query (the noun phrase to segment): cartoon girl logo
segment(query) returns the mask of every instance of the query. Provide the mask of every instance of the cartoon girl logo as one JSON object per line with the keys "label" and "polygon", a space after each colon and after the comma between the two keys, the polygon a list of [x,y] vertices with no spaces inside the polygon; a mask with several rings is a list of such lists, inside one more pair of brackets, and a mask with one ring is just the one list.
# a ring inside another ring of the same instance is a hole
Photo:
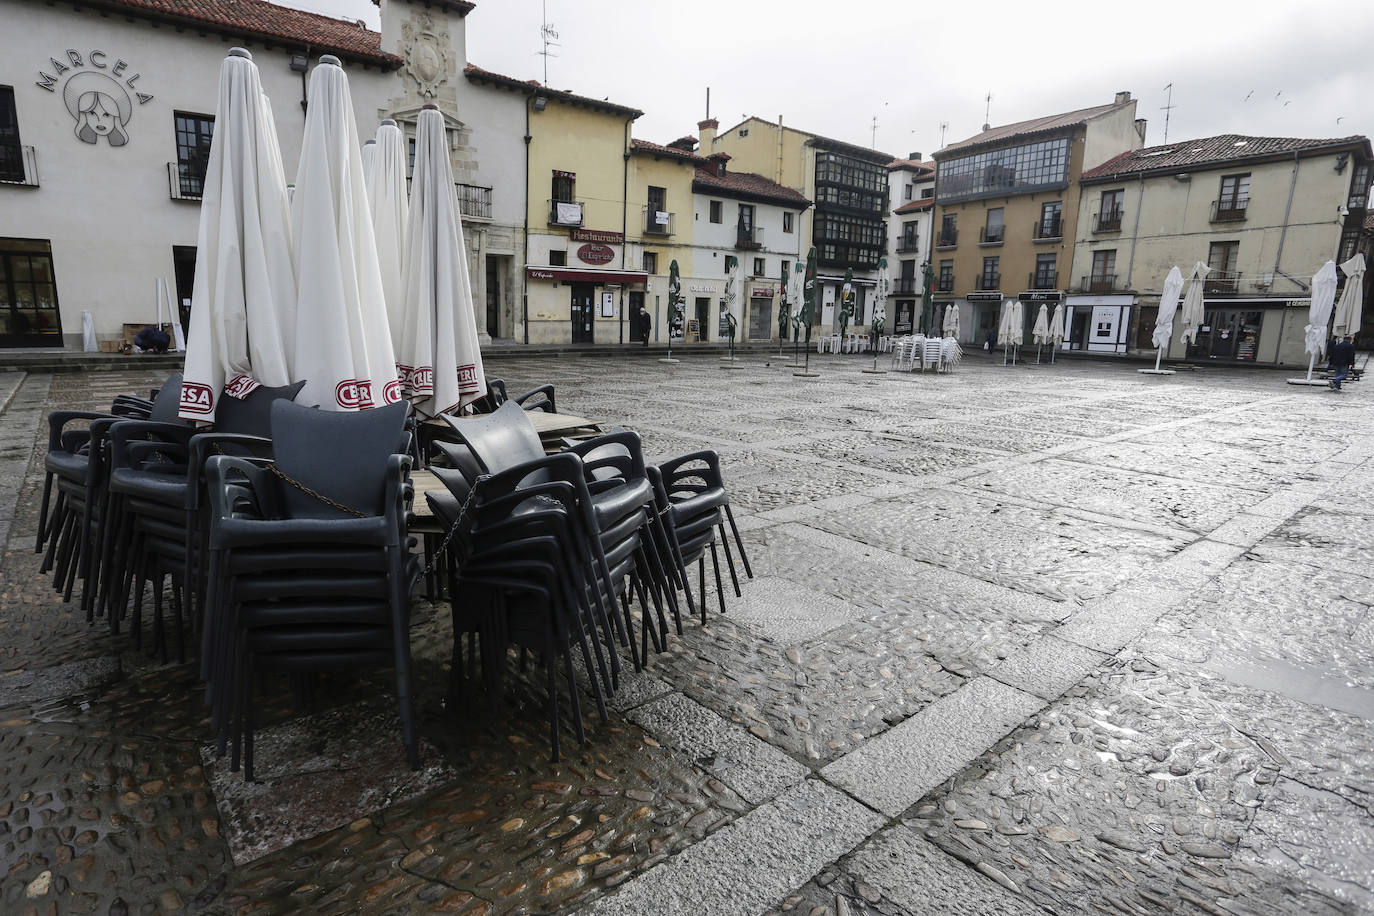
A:
{"label": "cartoon girl logo", "polygon": [[87,71],[72,76],[63,87],[64,102],[69,113],[74,120],[76,137],[85,143],[98,144],[99,138],[105,137],[111,147],[124,146],[128,141],[126,126],[132,115],[132,102],[127,92],[118,82],[103,74]]}

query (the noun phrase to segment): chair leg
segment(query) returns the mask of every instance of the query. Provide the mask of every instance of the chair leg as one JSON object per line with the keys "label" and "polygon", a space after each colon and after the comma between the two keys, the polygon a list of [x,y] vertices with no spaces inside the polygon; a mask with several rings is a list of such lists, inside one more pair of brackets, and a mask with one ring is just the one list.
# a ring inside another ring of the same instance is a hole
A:
{"label": "chair leg", "polygon": [[721,614],[725,614],[724,591],[720,571],[719,557],[714,539],[710,543],[711,554],[713,563],[713,569],[717,590],[717,596]]}
{"label": "chair leg", "polygon": [[390,579],[394,646],[399,710],[407,759],[412,771],[421,768],[413,708],[408,596],[404,572],[405,556],[393,556]]}
{"label": "chair leg", "polygon": [[49,505],[51,498],[53,479],[53,472],[45,472],[43,491],[40,506],[40,513],[38,527],[38,533],[35,543],[34,553],[41,554],[46,540],[49,535],[48,529],[49,515]]}
{"label": "chair leg", "polygon": [[188,592],[173,579],[171,583],[172,595],[172,605],[175,622],[176,637],[178,641],[178,664],[186,664],[186,652],[183,613],[184,600]]}
{"label": "chair leg", "polygon": [[720,534],[721,544],[726,557],[728,569],[731,578],[734,591],[737,597],[742,597],[739,582],[730,548],[729,541],[723,523],[717,526]]}
{"label": "chair leg", "polygon": [[754,578],[740,534],[739,530],[733,517],[730,505],[727,502],[724,507],[726,515],[728,520],[748,578]]}
{"label": "chair leg", "polygon": [[700,600],[701,622],[704,627],[707,623],[706,600],[706,586],[705,567],[704,563],[705,559],[705,551],[703,550],[701,555],[698,560],[698,569],[699,589],[698,593]]}
{"label": "chair leg", "polygon": [[153,653],[158,654],[162,664],[166,664],[168,660],[163,610],[164,572],[159,559],[153,558],[150,562],[152,569],[152,585],[154,624],[154,640]]}

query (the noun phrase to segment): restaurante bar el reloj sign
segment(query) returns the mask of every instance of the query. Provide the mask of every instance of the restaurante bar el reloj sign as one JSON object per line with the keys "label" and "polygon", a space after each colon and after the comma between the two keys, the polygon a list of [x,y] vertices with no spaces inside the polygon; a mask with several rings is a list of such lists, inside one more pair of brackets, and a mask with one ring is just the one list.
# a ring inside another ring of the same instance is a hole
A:
{"label": "restaurante bar el reloj sign", "polygon": [[131,65],[121,58],[110,59],[108,53],[94,48],[87,53],[68,48],[63,54],[51,56],[45,67],[40,67],[35,85],[48,92],[61,95],[68,113],[74,121],[74,135],[84,143],[97,145],[103,136],[111,147],[119,147],[129,143],[128,125],[132,118],[135,99],[140,107],[155,97],[135,87],[142,74],[136,71],[125,76]]}

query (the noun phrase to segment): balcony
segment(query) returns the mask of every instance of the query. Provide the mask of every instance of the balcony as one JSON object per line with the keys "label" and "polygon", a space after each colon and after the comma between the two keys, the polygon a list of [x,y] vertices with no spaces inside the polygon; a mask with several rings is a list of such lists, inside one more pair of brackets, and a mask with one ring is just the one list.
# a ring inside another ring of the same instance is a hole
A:
{"label": "balcony", "polygon": [[904,236],[897,238],[895,251],[898,253],[914,253],[918,251],[918,239],[914,236],[909,237]]}
{"label": "balcony", "polygon": [[1117,274],[1093,274],[1081,278],[1080,287],[1080,292],[1087,293],[1110,293],[1117,290]]}
{"label": "balcony", "polygon": [[583,223],[583,203],[579,201],[564,201],[549,199],[548,204],[549,213],[548,224],[552,226],[573,227],[581,227]]}
{"label": "balcony", "polygon": [[1093,231],[1098,233],[1107,232],[1121,232],[1123,212],[1121,208],[1116,208],[1094,214],[1093,219]]}
{"label": "balcony", "polygon": [[984,227],[980,229],[979,238],[979,242],[980,246],[994,246],[1003,244],[1004,238],[1004,228],[1000,227]]}
{"label": "balcony", "polygon": [[460,213],[463,218],[481,220],[492,220],[492,188],[459,183],[455,183],[456,192]]}
{"label": "balcony", "polygon": [[982,274],[977,278],[976,289],[984,291],[995,291],[1000,289],[1000,272]]}
{"label": "balcony", "polygon": [[1033,272],[1028,275],[1028,284],[1027,288],[1033,290],[1053,290],[1058,289],[1058,276],[1057,272]]}
{"label": "balcony", "polygon": [[898,277],[893,282],[893,295],[917,295],[921,292],[917,278],[913,277]]}
{"label": "balcony", "polygon": [[192,175],[190,167],[174,161],[167,163],[169,182],[170,199],[175,200],[182,200],[200,202],[202,198],[203,186],[203,176]]}
{"label": "balcony", "polygon": [[953,292],[955,287],[953,275],[939,277],[936,282],[936,292]]}
{"label": "balcony", "polygon": [[957,246],[958,233],[956,229],[943,230],[943,228],[936,238],[935,246],[937,250],[953,248]]}
{"label": "balcony", "polygon": [[1038,221],[1034,224],[1033,233],[1033,241],[1061,241],[1063,237],[1062,220],[1057,218],[1051,222]]}
{"label": "balcony", "polygon": [[1208,295],[1237,295],[1240,291],[1241,275],[1239,271],[1214,270],[1209,273],[1204,281],[1204,293]]}
{"label": "balcony", "polygon": [[1223,199],[1212,202],[1210,222],[1232,222],[1245,220],[1248,206],[1248,199]]}
{"label": "balcony", "polygon": [[742,249],[761,249],[764,244],[764,233],[762,227],[755,226],[751,227],[737,227],[737,234],[736,247]]}
{"label": "balcony", "polygon": [[675,219],[675,213],[646,207],[644,211],[644,235],[669,236],[674,235]]}
{"label": "balcony", "polygon": [[0,146],[0,184],[17,186],[38,187],[39,183],[36,165],[35,147],[29,146],[16,147],[12,146]]}

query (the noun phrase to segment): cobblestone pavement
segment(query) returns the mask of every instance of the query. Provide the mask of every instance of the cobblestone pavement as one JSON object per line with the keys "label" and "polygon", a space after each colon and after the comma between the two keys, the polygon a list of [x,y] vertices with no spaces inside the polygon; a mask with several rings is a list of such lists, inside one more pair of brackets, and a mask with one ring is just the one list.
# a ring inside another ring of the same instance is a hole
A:
{"label": "cobblestone pavement", "polygon": [[627,676],[605,723],[589,718],[588,741],[549,763],[542,671],[514,672],[508,697],[444,708],[451,631],[447,606],[416,600],[413,630],[425,768],[405,768],[386,670],[324,679],[310,708],[297,711],[285,686],[267,682],[258,719],[260,782],[248,786],[215,755],[195,664],[165,664],[59,600],[33,552],[49,409],[106,407],[114,394],[157,386],[157,372],[0,376],[0,913],[544,913],[767,914],[1296,913],[1374,913],[1374,496],[1374,398],[1357,383],[1341,395],[1284,386],[1282,373],[1209,370],[1157,379],[1105,362],[1001,367],[973,353],[955,373],[861,375],[861,357],[813,357],[820,379],[795,379],[780,359],[751,353],[727,373],[714,357],[685,356],[675,367],[642,357],[499,358],[487,366],[514,390],[551,381],[563,410],[639,431],[651,459],[717,448],[755,575],[720,616],[710,584],[706,625],[694,619],[641,674]]}

